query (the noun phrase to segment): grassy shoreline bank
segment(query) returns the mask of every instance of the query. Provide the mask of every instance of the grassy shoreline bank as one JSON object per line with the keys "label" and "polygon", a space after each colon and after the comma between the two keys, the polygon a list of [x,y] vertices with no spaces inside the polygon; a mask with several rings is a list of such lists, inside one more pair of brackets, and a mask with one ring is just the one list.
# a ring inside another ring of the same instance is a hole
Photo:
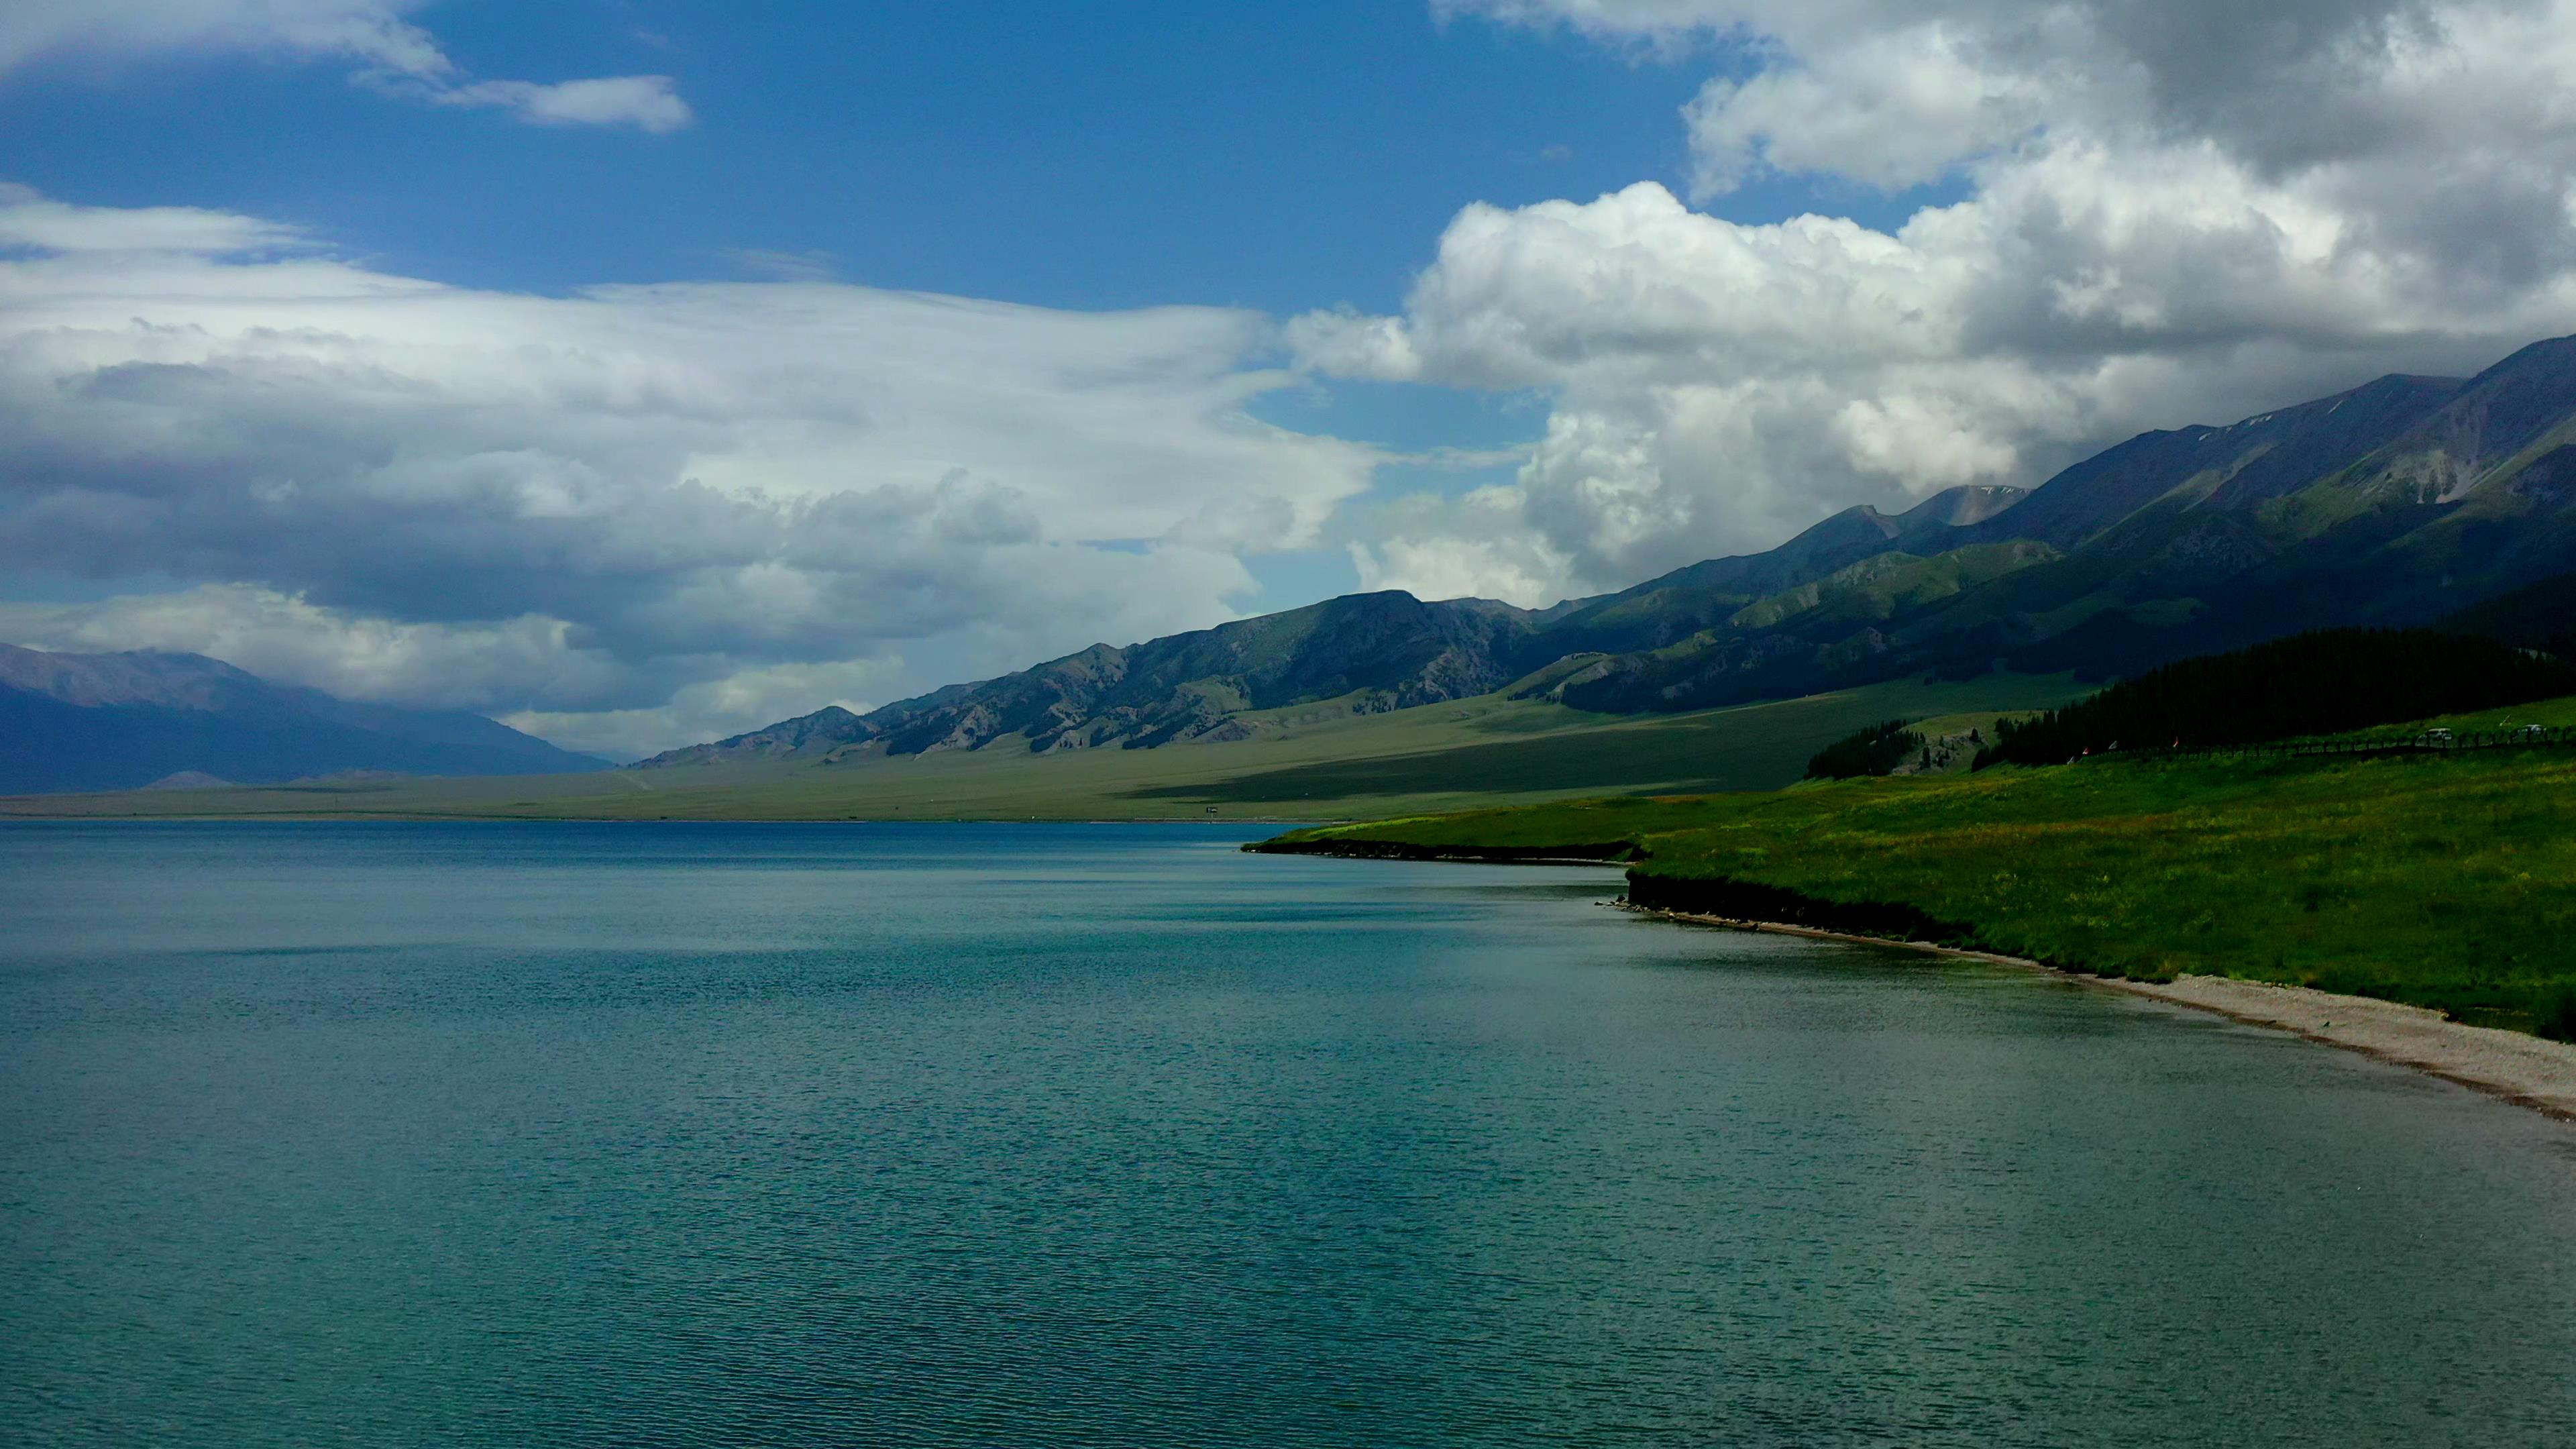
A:
{"label": "grassy shoreline bank", "polygon": [[1983,951],[2083,973],[2153,983],[2198,976],[2276,983],[2430,1008],[2470,1024],[2565,1036],[2576,1008],[2576,763],[2562,754],[2499,752],[2479,757],[2123,762],[1931,779],[1870,779],[1746,796],[1607,799],[1299,830],[1257,848],[1337,853],[1519,851],[1606,855],[1605,841],[1629,848],[1630,897],[1639,904],[1732,919],[1756,919]]}
{"label": "grassy shoreline bank", "polygon": [[2433,1076],[2564,1121],[2576,1121],[2576,1046],[2512,1031],[2464,1024],[2427,1008],[2288,985],[2184,974],[2166,983],[2090,975],[1990,952],[1772,922],[1727,919],[1620,902],[1618,908],[1683,924],[1889,946],[2025,969],[2290,1034]]}
{"label": "grassy shoreline bank", "polygon": [[2090,975],[1984,951],[1777,923],[1773,920],[1731,920],[1623,902],[1617,908],[1681,924],[1888,946],[2023,969],[2144,998],[2288,1034],[2444,1080],[2565,1122],[2576,1122],[2576,1045],[2486,1026],[2469,1026],[2428,1008],[2292,985],[2189,975],[2160,983]]}

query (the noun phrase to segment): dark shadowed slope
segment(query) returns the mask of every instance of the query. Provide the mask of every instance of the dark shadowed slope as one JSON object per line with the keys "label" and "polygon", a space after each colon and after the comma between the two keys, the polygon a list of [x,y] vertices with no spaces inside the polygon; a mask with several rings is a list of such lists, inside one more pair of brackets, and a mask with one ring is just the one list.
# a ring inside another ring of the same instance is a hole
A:
{"label": "dark shadowed slope", "polygon": [[525,775],[602,769],[609,762],[563,750],[474,714],[410,710],[344,701],[315,690],[277,685],[204,656],[143,652],[98,655],[53,654],[0,645],[0,793],[131,789],[178,775],[257,784],[361,770],[424,775]]}
{"label": "dark shadowed slope", "polygon": [[2443,621],[2442,628],[2495,638],[2521,648],[2542,650],[2576,662],[2576,573],[2561,574],[2466,609]]}
{"label": "dark shadowed slope", "polygon": [[1567,680],[1560,697],[1581,708],[1615,711],[1690,709],[1924,673],[1961,678],[1996,666],[2101,679],[2308,629],[2350,624],[2417,625],[2576,565],[2576,339],[2532,346],[2467,382],[2401,376],[2233,425],[2148,434],[2067,469],[2008,512],[1964,531],[1980,543],[1948,561],[1962,586],[1946,592],[1909,576],[1914,560],[1882,554],[1802,590],[1751,607],[1671,648],[1615,657]]}

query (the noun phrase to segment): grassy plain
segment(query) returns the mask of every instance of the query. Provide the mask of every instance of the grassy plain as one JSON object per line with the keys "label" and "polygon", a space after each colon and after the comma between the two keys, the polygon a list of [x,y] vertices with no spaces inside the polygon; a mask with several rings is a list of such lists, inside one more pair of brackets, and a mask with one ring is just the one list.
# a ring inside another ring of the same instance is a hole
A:
{"label": "grassy plain", "polygon": [[[2540,750],[2352,759],[2117,761],[1928,778],[1862,780],[1727,797],[1592,800],[1396,820],[1295,834],[1429,846],[1528,846],[1633,840],[1647,855],[1633,869],[1677,882],[1724,879],[1780,888],[1823,902],[1896,904],[1965,928],[1964,944],[2099,974],[2164,981],[2184,972],[2288,983],[2433,1007],[2475,1024],[2576,1033],[2576,753]],[[2506,712],[2519,724],[2576,718],[2576,700]]]}
{"label": "grassy plain", "polygon": [[1898,683],[1774,703],[1667,716],[1608,716],[1497,695],[1370,716],[1308,705],[1265,714],[1273,733],[1248,741],[1032,755],[1014,738],[978,750],[891,758],[868,754],[830,765],[788,762],[522,778],[324,782],[281,787],[174,790],[0,799],[0,816],[705,819],[819,820],[826,819],[1339,819],[1625,792],[1694,793],[1774,789],[1796,780],[1815,749],[1881,718],[2029,710],[2061,703],[2084,692],[2067,677],[1992,676],[1964,683]]}

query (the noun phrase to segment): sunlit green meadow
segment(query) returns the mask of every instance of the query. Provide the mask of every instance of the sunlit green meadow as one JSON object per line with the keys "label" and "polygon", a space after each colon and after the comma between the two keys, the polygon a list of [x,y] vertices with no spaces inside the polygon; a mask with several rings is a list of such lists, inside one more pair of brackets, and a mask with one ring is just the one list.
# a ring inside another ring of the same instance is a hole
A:
{"label": "sunlit green meadow", "polygon": [[[1635,870],[1671,881],[1723,878],[1782,888],[1827,902],[1906,905],[1952,927],[1959,943],[2100,974],[2159,980],[2193,972],[2297,984],[2430,1006],[2478,1023],[2576,1033],[2576,752],[2535,750],[2343,759],[2120,761],[1920,779],[1873,779],[1733,796],[1578,801],[1306,832],[1302,835],[1440,845],[1532,846],[1631,840],[1645,853]],[[2510,711],[2518,722],[2557,722],[2569,713],[2565,702]]]}

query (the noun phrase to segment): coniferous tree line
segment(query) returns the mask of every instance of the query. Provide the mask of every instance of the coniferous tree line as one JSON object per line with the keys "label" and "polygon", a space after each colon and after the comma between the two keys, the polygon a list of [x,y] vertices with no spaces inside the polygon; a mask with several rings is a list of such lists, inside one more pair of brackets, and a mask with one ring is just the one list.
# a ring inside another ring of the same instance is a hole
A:
{"label": "coniferous tree line", "polygon": [[1888,774],[1908,757],[1924,747],[1924,739],[1903,720],[1889,720],[1866,728],[1825,748],[1809,759],[1806,778],[1841,779]]}
{"label": "coniferous tree line", "polygon": [[2438,626],[2448,630],[2493,638],[2519,647],[2538,649],[2576,662],[2576,572],[2550,578],[2454,614]]}
{"label": "coniferous tree line", "polygon": [[1998,763],[2048,765],[2103,751],[2252,744],[2351,730],[2576,694],[2576,664],[2489,638],[2432,630],[2341,629],[2298,635],[2234,652],[2177,662],[2118,683],[2071,705],[2022,722],[1999,721],[1996,741],[1977,758],[1977,768]]}

